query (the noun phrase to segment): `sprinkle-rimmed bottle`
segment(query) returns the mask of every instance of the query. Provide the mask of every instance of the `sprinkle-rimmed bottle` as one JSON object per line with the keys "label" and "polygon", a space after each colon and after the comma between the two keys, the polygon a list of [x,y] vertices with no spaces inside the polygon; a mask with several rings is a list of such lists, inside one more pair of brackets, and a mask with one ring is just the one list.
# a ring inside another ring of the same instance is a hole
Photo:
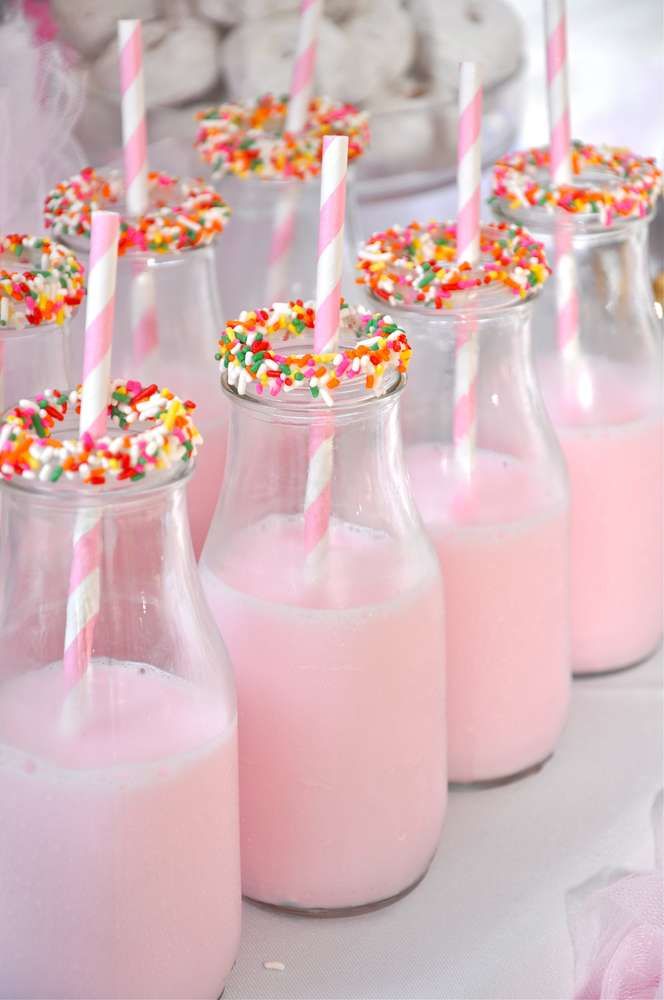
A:
{"label": "sprinkle-rimmed bottle", "polygon": [[[200,554],[215,506],[225,467],[227,416],[219,399],[218,382],[210,363],[222,323],[214,260],[214,242],[225,226],[230,212],[220,196],[208,185],[155,172],[148,174],[149,209],[140,219],[123,213],[120,230],[113,363],[115,373],[136,375],[145,384],[179,387],[182,394],[197,402],[197,421],[207,445],[188,487],[188,507],[195,553]],[[104,207],[124,212],[124,184],[119,173],[88,169],[56,186],[46,199],[45,222],[58,237],[84,255],[89,248],[91,211]]]}
{"label": "sprinkle-rimmed bottle", "polygon": [[443,577],[446,609],[448,764],[450,781],[467,784],[499,783],[538,770],[554,751],[565,722],[569,698],[568,523],[569,497],[561,455],[537,390],[528,352],[533,301],[548,272],[542,246],[517,226],[482,226],[478,265],[457,264],[456,226],[452,223],[413,224],[373,235],[359,250],[359,278],[374,305],[378,300],[408,332],[414,352],[402,412],[406,461],[417,506],[438,553]]}
{"label": "sprinkle-rimmed bottle", "polygon": [[[109,412],[115,426],[93,444],[73,436],[80,394],[45,393],[10,412],[0,428],[1,481],[0,550],[0,793],[6,806],[0,835],[0,878],[6,892],[0,918],[0,959],[3,995],[85,997],[218,997],[237,954],[240,926],[240,887],[235,695],[228,657],[201,592],[187,526],[185,490],[198,437],[187,406],[169,394],[116,380]],[[99,589],[99,602],[69,588],[74,544],[89,519],[98,524],[99,572],[78,583]],[[73,681],[66,669],[70,610],[75,599],[89,615],[89,657],[85,671]]]}
{"label": "sprinkle-rimmed bottle", "polygon": [[[201,158],[210,169],[217,188],[233,209],[228,238],[217,246],[218,274],[225,320],[238,316],[248,302],[269,302],[316,296],[316,254],[311,251],[311,233],[318,229],[320,194],[320,165],[323,140],[326,135],[346,135],[349,139],[349,162],[360,157],[368,145],[369,134],[366,114],[349,105],[318,97],[311,100],[305,129],[296,135],[284,131],[289,101],[268,94],[249,104],[227,103],[199,113],[196,143]],[[348,176],[344,251],[349,275],[352,271],[352,259],[354,251],[353,220],[355,213],[352,168]]]}
{"label": "sprinkle-rimmed bottle", "polygon": [[[295,303],[244,314],[244,320],[230,324],[221,342],[222,390],[231,402],[230,469],[200,564],[204,589],[230,653],[236,674],[240,725],[241,832],[244,893],[267,904],[309,912],[342,912],[383,902],[405,892],[422,878],[436,850],[446,805],[443,608],[439,567],[412,503],[402,457],[398,411],[410,351],[397,324],[343,307],[339,352],[319,357],[310,352],[315,319],[312,305]],[[327,491],[312,500],[309,474],[311,437],[334,424]],[[314,551],[307,545],[307,516],[327,502],[325,544]]]}
{"label": "sprinkle-rimmed bottle", "polygon": [[567,462],[571,493],[571,586],[573,671],[582,676],[628,667],[646,659],[660,644],[664,625],[664,419],[661,358],[661,321],[656,317],[648,273],[647,233],[661,185],[661,173],[653,160],[619,149],[575,142],[572,147],[572,183],[557,186],[550,183],[548,149],[534,149],[506,155],[494,167],[492,207],[500,217],[525,225],[544,242],[553,259],[561,233],[566,234],[570,260],[562,260],[536,308],[534,347],[537,378]]}
{"label": "sprinkle-rimmed bottle", "polygon": [[83,298],[84,292],[83,266],[69,249],[45,237],[22,234],[0,235],[0,412],[12,406],[22,398],[36,394],[46,385],[67,385],[73,381],[73,353],[71,322]]}

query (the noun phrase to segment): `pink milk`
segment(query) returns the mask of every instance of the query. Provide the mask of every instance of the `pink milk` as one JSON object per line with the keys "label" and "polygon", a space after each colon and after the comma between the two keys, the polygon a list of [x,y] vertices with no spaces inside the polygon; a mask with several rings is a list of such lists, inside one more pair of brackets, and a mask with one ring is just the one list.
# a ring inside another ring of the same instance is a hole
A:
{"label": "pink milk", "polygon": [[575,672],[592,673],[637,663],[658,647],[663,631],[664,599],[664,492],[663,487],[664,425],[658,405],[643,399],[642,379],[630,379],[627,368],[605,361],[593,361],[585,384],[571,402],[558,370],[543,365],[540,374],[544,395],[566,458],[571,487],[572,659]]}
{"label": "pink milk", "polygon": [[0,685],[0,799],[4,805],[0,830],[0,996],[7,998],[202,998],[218,998],[236,956],[240,927],[240,889],[238,873],[236,752],[235,723],[210,694],[152,667],[115,663],[91,666],[85,716],[77,734],[62,727],[63,677],[60,665],[26,673]]}
{"label": "pink milk", "polygon": [[225,550],[221,566],[210,567],[203,556],[202,580],[235,668],[240,722],[241,831],[243,886],[246,895],[275,904],[303,908],[346,908],[386,899],[415,883],[428,867],[437,846],[446,805],[442,596],[436,567],[427,551],[407,554],[385,536],[332,521],[325,573],[312,581],[304,571],[303,519],[273,516],[236,534]]}
{"label": "pink milk", "polygon": [[568,523],[564,507],[533,475],[525,464],[509,456],[480,450],[475,453],[471,484],[466,486],[457,477],[450,448],[434,444],[421,444],[408,449],[407,460],[415,500],[439,555],[443,576],[446,613],[448,699],[448,771],[452,782],[490,781],[516,774],[544,761],[553,750],[564,724],[569,698],[568,599]]}

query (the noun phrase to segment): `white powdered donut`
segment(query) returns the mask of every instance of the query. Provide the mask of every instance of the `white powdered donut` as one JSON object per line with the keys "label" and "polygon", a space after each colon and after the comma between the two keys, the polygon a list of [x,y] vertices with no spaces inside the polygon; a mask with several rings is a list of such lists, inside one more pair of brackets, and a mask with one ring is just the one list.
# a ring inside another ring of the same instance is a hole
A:
{"label": "white powdered donut", "polygon": [[436,155],[437,136],[433,112],[428,112],[430,102],[429,98],[406,97],[401,89],[387,90],[371,106],[371,142],[369,153],[374,163],[381,163],[391,173],[397,170],[405,172],[415,169],[423,162],[435,163]]}
{"label": "white powdered donut", "polygon": [[240,22],[245,17],[242,0],[198,0],[197,5],[197,9],[201,16],[211,21],[224,27],[230,27]]}
{"label": "white powdered donut", "polygon": [[61,38],[79,52],[87,56],[97,55],[108,41],[116,38],[117,20],[123,18],[138,18],[146,21],[157,16],[157,0],[106,0],[102,3],[97,0],[52,0],[51,5],[54,18],[58,24]]}
{"label": "white powdered donut", "polygon": [[375,4],[375,0],[324,0],[324,7],[326,15],[336,22],[344,22],[367,13]]}
{"label": "white powdered donut", "polygon": [[445,0],[443,12],[439,0],[408,0],[408,7],[418,34],[418,73],[430,79],[434,88],[457,89],[458,63],[469,58],[482,64],[484,86],[490,86],[509,77],[518,67],[524,50],[522,21],[511,5],[503,0]]}
{"label": "white powdered donut", "polygon": [[[415,35],[409,18],[402,8],[399,0],[361,0],[359,16],[353,16],[340,27],[326,16],[321,19],[315,87],[315,92],[333,95],[335,100],[357,102],[368,101],[379,95],[407,69],[413,57]],[[253,99],[257,95],[268,91],[276,94],[288,92],[297,40],[299,19],[295,12],[246,21],[226,35],[220,49],[220,63],[229,93],[240,99]],[[347,0],[333,8],[339,14],[352,8]]]}
{"label": "white powdered donut", "polygon": [[335,81],[322,79],[324,93],[334,94],[336,98],[358,102],[370,102],[381,97],[408,69],[413,59],[415,44],[415,32],[410,18],[398,0],[369,0],[363,13],[353,17],[344,25],[343,32],[346,43],[345,59],[342,66],[338,67]]}
{"label": "white powdered donut", "polygon": [[[228,34],[220,46],[220,65],[229,94],[240,100],[254,100],[257,95],[269,92],[276,94],[288,93],[297,41],[299,19],[296,14],[287,14],[243,23]],[[341,73],[338,67],[343,66],[346,42],[344,32],[324,16],[320,23],[317,68],[317,90],[333,93],[336,100],[344,100],[344,95],[325,82]]]}
{"label": "white powdered donut", "polygon": [[[143,27],[145,95],[147,108],[177,104],[197,98],[211,88],[218,78],[216,53],[217,37],[214,27],[204,22],[186,18],[178,21],[161,20],[145,23]],[[114,38],[92,68],[92,83],[98,89],[119,102],[119,81],[117,43]]]}

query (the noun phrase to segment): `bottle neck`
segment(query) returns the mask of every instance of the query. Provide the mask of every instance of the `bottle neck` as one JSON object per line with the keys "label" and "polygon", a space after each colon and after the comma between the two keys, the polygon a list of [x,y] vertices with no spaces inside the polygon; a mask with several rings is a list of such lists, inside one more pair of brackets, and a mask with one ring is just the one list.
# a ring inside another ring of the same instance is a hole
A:
{"label": "bottle neck", "polygon": [[377,398],[361,384],[336,390],[333,407],[312,399],[307,390],[298,390],[283,398],[285,402],[252,396],[240,397],[232,389],[222,389],[230,404],[230,431],[227,470],[221,497],[206,550],[217,550],[232,533],[277,515],[283,515],[303,523],[312,493],[321,490],[313,479],[315,442],[324,439],[330,441],[327,465],[330,485],[329,518],[385,533],[392,537],[404,538],[413,530],[415,514],[406,480],[398,412],[404,379],[398,375],[384,396]]}
{"label": "bottle neck", "polygon": [[[510,210],[500,200],[493,205],[500,216],[524,224],[544,243],[554,271],[552,279],[544,290],[543,301],[537,312],[535,350],[537,355],[558,353],[565,334],[559,320],[558,297],[568,298],[572,293],[577,311],[573,351],[592,361],[631,366],[637,381],[647,378],[651,380],[658,362],[661,339],[654,307],[649,271],[648,242],[649,218],[616,221],[610,226],[603,226],[596,218],[560,212],[554,215],[538,210]],[[560,252],[566,236],[572,248],[571,257],[561,269]],[[562,284],[561,271],[566,277],[566,284]]]}
{"label": "bottle neck", "polygon": [[20,328],[0,327],[0,411],[13,405],[23,398],[31,398],[48,387],[64,387],[77,383],[76,375],[73,371],[72,344],[70,321],[66,321],[62,324],[45,324]]}
{"label": "bottle neck", "polygon": [[[198,583],[186,512],[186,475],[170,475],[166,483],[128,484],[121,488],[83,487],[68,489],[66,483],[43,486],[14,482],[0,484],[0,549],[3,555],[3,571],[0,586],[0,633],[9,658],[36,667],[62,659],[76,540],[85,532],[94,533],[99,586],[99,623],[95,630],[96,655],[160,664],[158,658],[150,660],[150,649],[159,647],[159,630],[166,599],[182,606],[182,614],[198,596]],[[24,595],[20,620],[16,616],[20,593]],[[40,648],[40,636],[51,645],[47,651]]]}
{"label": "bottle neck", "polygon": [[444,310],[392,308],[393,319],[405,329],[413,349],[408,391],[404,399],[402,425],[409,465],[418,456],[425,465],[437,454],[452,476],[481,473],[482,463],[470,458],[478,453],[518,461],[548,492],[564,496],[565,488],[559,449],[544,406],[532,364],[530,340],[532,301],[513,299],[501,308]]}

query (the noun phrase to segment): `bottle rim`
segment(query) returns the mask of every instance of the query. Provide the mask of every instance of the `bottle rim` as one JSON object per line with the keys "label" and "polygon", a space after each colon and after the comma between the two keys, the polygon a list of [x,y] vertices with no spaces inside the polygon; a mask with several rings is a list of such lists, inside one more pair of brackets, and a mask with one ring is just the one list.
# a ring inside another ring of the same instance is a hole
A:
{"label": "bottle rim", "polygon": [[408,334],[406,319],[401,319],[405,315],[411,315],[441,323],[467,321],[474,318],[482,324],[508,313],[516,314],[520,308],[528,312],[541,294],[542,287],[533,288],[526,296],[517,296],[507,290],[489,286],[485,286],[463,292],[457,292],[451,300],[452,304],[440,310],[424,303],[413,302],[393,303],[387,307],[384,301],[372,290],[367,290],[372,303],[379,303],[391,313],[398,315]]}
{"label": "bottle rim", "polygon": [[287,394],[282,392],[277,398],[267,393],[259,394],[251,387],[248,392],[240,393],[236,386],[229,385],[228,372],[224,371],[220,376],[221,390],[224,396],[232,401],[233,405],[243,408],[246,412],[269,421],[276,419],[283,422],[305,425],[327,419],[333,423],[351,421],[367,415],[367,411],[393,405],[399,398],[407,382],[407,374],[392,370],[385,377],[385,390],[379,394],[367,390],[361,378],[341,385],[335,390],[333,405],[329,405],[319,396],[316,400],[308,393],[298,391]]}
{"label": "bottle rim", "polygon": [[554,211],[541,206],[525,206],[511,207],[508,199],[494,194],[490,199],[491,208],[498,219],[525,227],[537,237],[554,235],[557,226],[561,225],[570,232],[575,240],[581,239],[585,242],[603,242],[619,236],[623,238],[633,231],[650,224],[654,218],[656,211],[654,207],[647,213],[639,217],[614,216],[610,223],[602,222],[598,215],[576,214],[562,210]]}

